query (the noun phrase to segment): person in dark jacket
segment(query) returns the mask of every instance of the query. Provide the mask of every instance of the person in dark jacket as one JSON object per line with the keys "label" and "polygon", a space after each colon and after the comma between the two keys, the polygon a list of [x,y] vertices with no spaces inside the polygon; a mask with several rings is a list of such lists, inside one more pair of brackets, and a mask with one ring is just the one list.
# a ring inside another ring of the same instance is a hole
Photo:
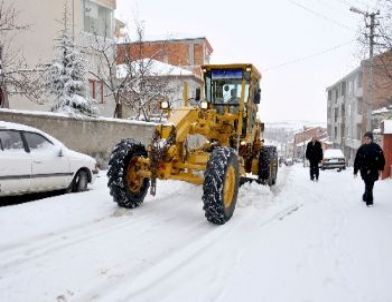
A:
{"label": "person in dark jacket", "polygon": [[366,132],[364,135],[364,142],[357,151],[354,163],[354,176],[356,177],[359,170],[363,180],[365,184],[365,192],[362,197],[367,206],[373,206],[373,190],[374,184],[379,178],[384,168],[385,162],[383,151],[379,145],[373,142],[373,136],[372,132]]}
{"label": "person in dark jacket", "polygon": [[319,175],[319,164],[323,158],[323,153],[322,149],[321,144],[314,136],[311,141],[307,144],[306,155],[306,159],[308,159],[310,164],[310,178],[313,182],[314,178],[317,182],[318,181]]}

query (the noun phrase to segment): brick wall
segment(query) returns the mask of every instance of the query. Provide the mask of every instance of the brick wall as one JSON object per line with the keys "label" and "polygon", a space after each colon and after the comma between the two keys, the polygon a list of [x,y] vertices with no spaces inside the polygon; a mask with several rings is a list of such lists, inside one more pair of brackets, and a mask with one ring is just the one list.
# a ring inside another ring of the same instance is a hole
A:
{"label": "brick wall", "polygon": [[208,63],[205,59],[212,53],[212,49],[209,47],[206,39],[201,38],[199,39],[193,39],[175,40],[143,42],[141,46],[140,43],[118,44],[119,59],[118,64],[124,63],[127,53],[133,60],[141,58],[150,58],[173,65],[191,69],[198,76],[201,74],[199,66]]}
{"label": "brick wall", "polygon": [[[385,106],[392,103],[392,52],[388,52],[381,55],[374,57],[373,62],[373,74],[374,84],[373,101],[373,109]],[[362,63],[364,67],[363,80],[363,93],[365,101],[370,99],[370,86],[369,86],[371,79],[371,70],[369,61],[365,61]]]}
{"label": "brick wall", "polygon": [[384,179],[388,177],[392,177],[392,173],[391,169],[392,165],[392,134],[384,134],[383,141],[383,149],[386,163],[384,169],[382,177]]}

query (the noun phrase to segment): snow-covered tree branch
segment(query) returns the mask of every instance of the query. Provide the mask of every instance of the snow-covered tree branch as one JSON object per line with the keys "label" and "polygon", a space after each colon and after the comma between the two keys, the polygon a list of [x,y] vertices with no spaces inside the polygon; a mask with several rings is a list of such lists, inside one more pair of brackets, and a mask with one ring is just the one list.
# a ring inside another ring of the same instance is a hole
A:
{"label": "snow-covered tree branch", "polygon": [[13,43],[14,38],[21,32],[29,29],[29,25],[21,23],[19,16],[19,12],[15,9],[13,5],[7,5],[4,0],[0,0],[0,84],[2,100],[1,106],[8,106],[4,100],[7,100],[9,94],[21,94],[33,101],[38,103],[43,91],[42,67],[36,66],[32,67],[27,65],[21,52],[15,49]]}
{"label": "snow-covered tree branch", "polygon": [[85,96],[86,70],[86,62],[81,52],[70,37],[67,19],[67,8],[65,5],[63,18],[64,27],[60,32],[59,36],[56,40],[57,57],[49,67],[47,71],[47,87],[49,94],[53,95],[55,99],[55,103],[51,111],[64,112],[71,114],[95,115],[97,111],[93,101]]}

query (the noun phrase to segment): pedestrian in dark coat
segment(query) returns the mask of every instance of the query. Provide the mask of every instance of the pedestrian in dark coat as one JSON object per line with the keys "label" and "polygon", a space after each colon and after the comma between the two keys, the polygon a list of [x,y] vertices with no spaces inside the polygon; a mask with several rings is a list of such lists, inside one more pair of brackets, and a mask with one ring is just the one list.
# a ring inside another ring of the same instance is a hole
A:
{"label": "pedestrian in dark coat", "polygon": [[374,184],[379,178],[384,168],[385,162],[383,151],[379,145],[373,142],[373,136],[372,132],[366,132],[364,135],[364,142],[357,151],[354,163],[354,176],[356,177],[359,170],[365,185],[365,192],[362,197],[363,201],[369,206],[373,205],[373,190]]}
{"label": "pedestrian in dark coat", "polygon": [[318,181],[319,175],[319,164],[323,158],[323,153],[322,149],[321,144],[314,136],[311,141],[307,144],[306,155],[306,159],[308,159],[310,164],[310,178],[313,182],[314,178],[317,182]]}

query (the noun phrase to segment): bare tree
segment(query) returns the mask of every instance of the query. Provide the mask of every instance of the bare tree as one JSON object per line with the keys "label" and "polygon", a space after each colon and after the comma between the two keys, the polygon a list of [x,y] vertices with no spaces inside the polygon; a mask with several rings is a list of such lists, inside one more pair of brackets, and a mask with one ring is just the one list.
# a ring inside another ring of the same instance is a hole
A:
{"label": "bare tree", "polygon": [[15,50],[13,46],[14,38],[23,31],[28,30],[29,26],[26,24],[22,24],[18,19],[19,13],[12,4],[7,5],[4,0],[0,0],[0,88],[2,92],[2,100],[6,99],[8,94],[14,93],[17,94],[22,94],[32,101],[38,102],[43,91],[44,84],[43,82],[42,73],[44,67],[35,66],[32,68],[27,65],[20,51]]}
{"label": "bare tree", "polygon": [[[115,104],[114,117],[123,118],[123,106],[127,107],[135,114],[134,118],[150,121],[159,101],[167,96],[168,92],[168,79],[154,72],[153,67],[155,54],[147,58],[144,56],[143,49],[144,45],[143,41],[144,31],[143,26],[137,24],[137,49],[136,53],[129,43],[129,39],[124,44],[121,51],[118,50],[118,46],[115,41],[106,37],[100,37],[95,34],[95,42],[93,46],[93,52],[97,53],[99,61],[99,72],[90,71],[90,73],[103,83],[113,98]],[[164,51],[161,48],[158,52]]]}

